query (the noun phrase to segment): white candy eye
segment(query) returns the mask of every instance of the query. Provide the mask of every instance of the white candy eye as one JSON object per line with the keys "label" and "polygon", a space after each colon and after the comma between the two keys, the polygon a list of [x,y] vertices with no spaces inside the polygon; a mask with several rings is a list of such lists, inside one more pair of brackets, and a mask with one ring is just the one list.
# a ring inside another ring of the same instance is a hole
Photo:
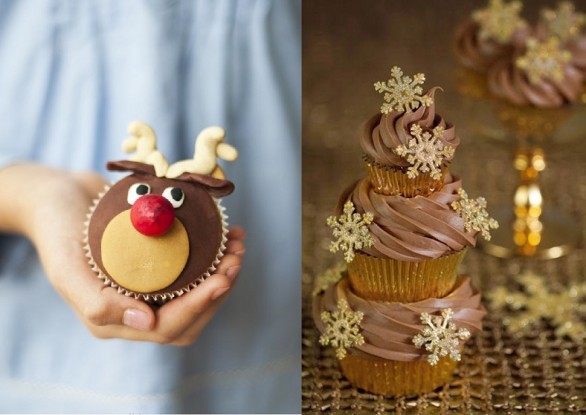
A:
{"label": "white candy eye", "polygon": [[135,203],[137,199],[146,194],[150,193],[151,189],[149,185],[144,183],[134,183],[129,188],[127,197],[127,201],[131,206]]}
{"label": "white candy eye", "polygon": [[163,191],[162,195],[171,203],[174,208],[179,208],[183,203],[185,197],[184,193],[181,188],[173,187],[168,187]]}

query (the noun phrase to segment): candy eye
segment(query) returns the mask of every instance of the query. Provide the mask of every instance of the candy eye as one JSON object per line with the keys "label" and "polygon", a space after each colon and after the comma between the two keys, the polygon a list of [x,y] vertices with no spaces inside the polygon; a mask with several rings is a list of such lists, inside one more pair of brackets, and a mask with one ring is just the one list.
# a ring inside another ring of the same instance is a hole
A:
{"label": "candy eye", "polygon": [[133,205],[137,199],[146,194],[150,193],[151,189],[149,185],[144,183],[135,183],[130,186],[128,191],[127,200],[130,205]]}
{"label": "candy eye", "polygon": [[183,203],[185,197],[184,193],[181,188],[173,187],[168,187],[163,191],[162,195],[171,203],[174,208],[179,208]]}

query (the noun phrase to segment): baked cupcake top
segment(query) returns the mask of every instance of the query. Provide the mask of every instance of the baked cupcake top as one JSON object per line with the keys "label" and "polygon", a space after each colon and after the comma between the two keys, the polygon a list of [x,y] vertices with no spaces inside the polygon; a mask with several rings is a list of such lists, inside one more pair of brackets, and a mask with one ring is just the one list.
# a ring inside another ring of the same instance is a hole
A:
{"label": "baked cupcake top", "polygon": [[140,122],[132,122],[128,128],[132,136],[124,142],[124,150],[138,152],[129,160],[108,162],[108,170],[133,172],[130,176],[125,177],[107,189],[96,201],[90,212],[86,226],[86,248],[90,262],[100,278],[123,294],[149,301],[165,301],[190,290],[214,271],[224,251],[227,231],[223,209],[216,198],[230,194],[234,188],[233,183],[225,179],[223,173],[216,163],[216,156],[234,160],[237,154],[235,149],[222,141],[225,133],[220,127],[211,127],[203,130],[198,137],[194,159],[177,162],[171,166],[157,149],[154,133],[150,127]]}
{"label": "baked cupcake top", "polygon": [[485,73],[492,64],[498,59],[512,54],[516,45],[523,44],[529,32],[527,23],[519,16],[522,6],[521,1],[514,1],[507,3],[501,0],[491,0],[486,8],[474,11],[471,17],[458,27],[455,38],[455,53],[461,64],[477,72]]}
{"label": "baked cupcake top", "polygon": [[[431,88],[427,93],[422,94],[422,85],[425,80],[424,74],[418,73],[412,77],[404,76],[400,68],[394,66],[391,71],[391,77],[388,81],[375,83],[375,89],[384,94],[385,103],[381,106],[381,113],[374,116],[365,123],[360,138],[360,144],[366,158],[372,162],[387,166],[402,168],[412,167],[416,170],[426,166],[432,171],[440,165],[452,159],[455,150],[460,142],[453,125],[445,120],[442,116],[436,113],[435,102],[435,97],[438,87]],[[414,167],[416,163],[421,163],[421,167]],[[417,160],[410,159],[410,155]]]}
{"label": "baked cupcake top", "polygon": [[371,240],[358,250],[372,256],[407,261],[418,261],[440,257],[476,245],[476,237],[479,232],[486,238],[490,238],[489,230],[499,225],[489,217],[485,209],[486,203],[483,198],[471,199],[461,187],[461,182],[458,178],[448,174],[442,189],[426,197],[420,196],[409,198],[381,194],[375,191],[368,179],[362,179],[345,190],[340,197],[335,214],[342,216],[348,201],[359,215],[367,215],[370,219],[365,225]]}

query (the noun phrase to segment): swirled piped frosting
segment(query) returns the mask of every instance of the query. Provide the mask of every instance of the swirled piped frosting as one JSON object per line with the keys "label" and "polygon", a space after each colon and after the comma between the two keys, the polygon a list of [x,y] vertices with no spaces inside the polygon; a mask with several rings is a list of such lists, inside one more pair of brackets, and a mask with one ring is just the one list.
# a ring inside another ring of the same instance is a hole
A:
{"label": "swirled piped frosting", "polygon": [[466,328],[472,333],[482,331],[482,319],[486,315],[486,311],[482,305],[479,291],[472,286],[469,277],[460,276],[453,291],[444,298],[430,298],[413,303],[379,302],[366,300],[353,293],[350,287],[348,279],[344,278],[337,283],[331,286],[321,295],[315,297],[313,304],[313,318],[318,329],[322,334],[328,329],[320,317],[324,311],[332,312],[336,310],[339,300],[345,300],[351,310],[363,312],[363,318],[360,324],[360,332],[364,339],[364,343],[351,349],[351,353],[375,360],[412,361],[423,359],[428,355],[425,349],[416,347],[413,343],[413,337],[420,333],[424,326],[420,319],[421,313],[437,314],[437,312],[450,307],[454,313],[452,320],[458,328]]}
{"label": "swirled piped frosting", "polygon": [[415,123],[421,126],[423,130],[430,131],[434,128],[439,126],[445,129],[443,137],[439,139],[444,145],[456,148],[460,142],[453,125],[448,122],[440,115],[436,113],[434,96],[439,87],[433,87],[425,94],[432,98],[433,102],[430,106],[421,106],[414,111],[401,112],[392,111],[387,114],[377,114],[369,119],[364,125],[360,139],[360,144],[365,155],[370,161],[383,165],[401,168],[411,166],[405,158],[397,155],[394,150],[399,146],[408,144],[413,137],[410,132],[411,125]]}
{"label": "swirled piped frosting", "polygon": [[462,65],[475,71],[481,73],[486,73],[491,65],[501,58],[512,55],[516,45],[522,44],[528,36],[528,32],[527,28],[522,28],[515,31],[509,42],[503,44],[489,38],[481,39],[479,36],[480,25],[472,20],[468,20],[457,28],[455,38],[455,45],[454,50],[457,58]]}
{"label": "swirled piped frosting", "polygon": [[461,179],[448,174],[445,179],[443,188],[426,197],[420,196],[408,198],[377,193],[368,179],[362,179],[345,190],[340,197],[336,210],[338,215],[342,212],[344,203],[349,200],[354,204],[357,212],[362,213],[368,212],[373,214],[373,221],[368,226],[370,233],[374,238],[374,245],[363,248],[362,252],[372,256],[413,262],[440,257],[476,244],[476,231],[466,232],[464,220],[451,206],[452,202],[461,200],[457,190],[461,188]]}
{"label": "swirled piped frosting", "polygon": [[583,73],[572,60],[562,66],[562,80],[557,80],[551,77],[542,77],[536,82],[532,82],[524,69],[518,67],[516,62],[520,55],[519,52],[508,58],[500,60],[491,67],[487,73],[489,90],[496,96],[517,105],[530,105],[543,108],[553,108],[576,102],[582,91]]}

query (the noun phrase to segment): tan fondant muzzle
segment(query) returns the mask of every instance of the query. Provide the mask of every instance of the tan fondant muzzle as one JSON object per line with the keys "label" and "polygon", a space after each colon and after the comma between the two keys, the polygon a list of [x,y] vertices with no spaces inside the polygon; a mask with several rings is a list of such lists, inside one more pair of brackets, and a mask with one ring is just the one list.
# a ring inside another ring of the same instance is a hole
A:
{"label": "tan fondant muzzle", "polygon": [[164,235],[155,237],[143,235],[137,231],[131,223],[130,214],[130,208],[115,216],[107,225],[102,235],[101,246],[102,263],[109,276],[118,284],[130,290],[141,293],[149,293],[164,289],[170,285],[179,277],[186,265],[189,254],[189,241],[187,232],[181,221],[176,218],[170,228]]}

